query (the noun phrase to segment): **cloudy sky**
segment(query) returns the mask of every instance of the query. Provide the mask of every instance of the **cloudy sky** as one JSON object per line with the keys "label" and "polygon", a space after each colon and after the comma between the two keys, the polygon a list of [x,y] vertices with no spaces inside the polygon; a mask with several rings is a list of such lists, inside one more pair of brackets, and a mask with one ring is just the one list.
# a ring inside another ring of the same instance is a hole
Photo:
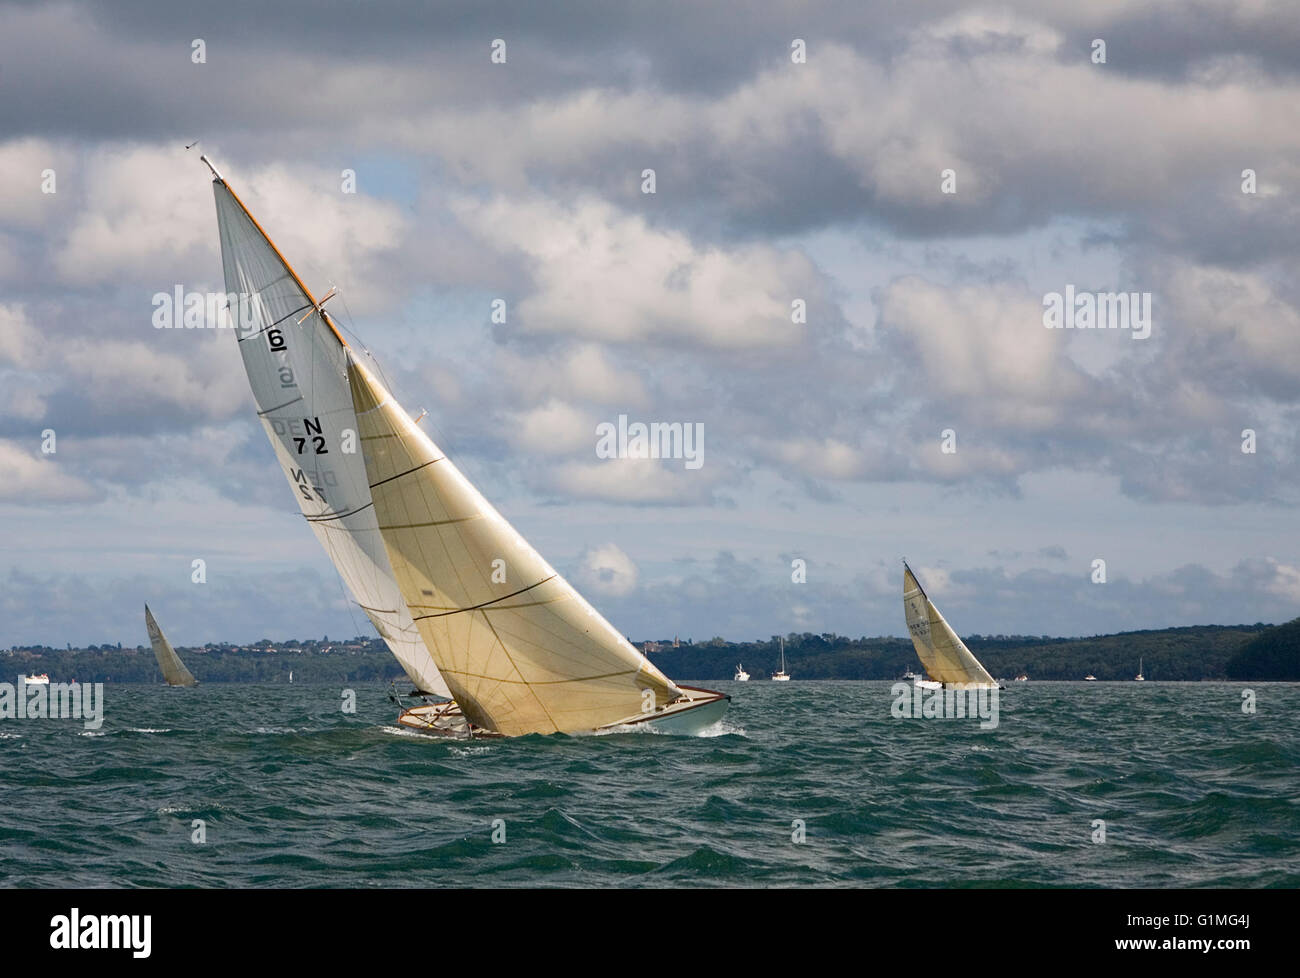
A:
{"label": "cloudy sky", "polygon": [[[231,331],[154,329],[154,294],[222,288],[208,152],[314,291],[338,286],[334,312],[379,359],[399,398],[505,515],[628,636],[752,639],[792,631],[903,635],[900,558],[907,556],[955,627],[966,633],[1084,634],[1173,625],[1290,620],[1300,612],[1297,428],[1300,417],[1300,11],[1290,2],[1015,0],[994,5],[878,2],[438,3],[113,2],[0,3],[0,644],[143,643],[146,599],[175,643],[370,633],[299,514],[259,425]],[[618,419],[703,424],[704,462],[598,458],[595,426]],[[1044,295],[1075,291],[1151,293],[1151,332],[1045,329]],[[192,560],[206,561],[207,583],[191,582]]]}

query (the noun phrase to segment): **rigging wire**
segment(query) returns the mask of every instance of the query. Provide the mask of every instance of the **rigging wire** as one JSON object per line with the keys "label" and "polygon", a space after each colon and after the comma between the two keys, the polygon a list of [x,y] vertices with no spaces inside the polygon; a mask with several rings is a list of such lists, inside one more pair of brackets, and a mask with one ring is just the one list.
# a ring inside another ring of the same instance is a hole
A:
{"label": "rigging wire", "polygon": [[[454,451],[450,436],[434,420],[433,414],[429,412],[424,415],[422,423],[427,424],[435,436],[435,443],[447,458],[463,472],[477,487],[483,484],[480,473],[475,471],[476,466],[469,463],[458,451]],[[340,328],[357,346],[378,374],[384,385],[390,392],[394,389],[380,362],[353,328],[354,321],[344,293],[341,289],[337,293],[337,299],[341,303],[345,320],[338,317],[332,317]]]}

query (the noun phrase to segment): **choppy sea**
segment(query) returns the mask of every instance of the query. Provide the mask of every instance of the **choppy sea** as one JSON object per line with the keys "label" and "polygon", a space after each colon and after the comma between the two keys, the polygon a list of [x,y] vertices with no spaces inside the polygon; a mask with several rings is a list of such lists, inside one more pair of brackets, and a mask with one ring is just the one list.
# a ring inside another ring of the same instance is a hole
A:
{"label": "choppy sea", "polygon": [[465,742],[430,739],[398,727],[385,685],[358,685],[356,713],[343,713],[339,688],[313,685],[203,685],[190,690],[109,684],[102,728],[87,731],[79,720],[0,720],[0,885],[11,887],[431,887],[875,887],[1048,886],[1071,887],[1300,887],[1300,685],[1253,684],[1255,713],[1244,712],[1241,683],[1024,683],[1000,693],[997,728],[982,731],[976,719],[896,719],[889,682],[710,683],[735,697],[725,720],[700,738],[640,732]]}

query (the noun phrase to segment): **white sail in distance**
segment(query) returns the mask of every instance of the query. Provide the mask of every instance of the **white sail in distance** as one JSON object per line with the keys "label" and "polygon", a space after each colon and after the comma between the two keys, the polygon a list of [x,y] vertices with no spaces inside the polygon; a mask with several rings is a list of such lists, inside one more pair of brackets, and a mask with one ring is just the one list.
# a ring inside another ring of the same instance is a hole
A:
{"label": "white sail in distance", "polygon": [[353,444],[357,428],[346,374],[345,342],[317,302],[237,196],[214,170],[214,184],[225,284],[240,351],[262,424],[301,511],[357,604],[361,607],[419,691],[448,697],[449,691],[414,625],[396,585],[374,513],[360,449]]}
{"label": "white sail in distance", "polygon": [[931,680],[947,684],[967,684],[996,686],[996,682],[972,654],[927,596],[908,566],[904,564],[903,598],[906,621],[918,657]]}
{"label": "white sail in distance", "polygon": [[146,603],[145,610],[145,620],[152,648],[167,685],[187,687],[196,685],[197,681],[180,659],[178,655],[159,627]]}
{"label": "white sail in distance", "polygon": [[374,507],[396,579],[421,635],[466,717],[480,727],[510,736],[533,733],[580,732],[637,718],[678,699],[683,692],[620,634],[518,534],[411,419],[367,367],[350,355],[349,378]]}

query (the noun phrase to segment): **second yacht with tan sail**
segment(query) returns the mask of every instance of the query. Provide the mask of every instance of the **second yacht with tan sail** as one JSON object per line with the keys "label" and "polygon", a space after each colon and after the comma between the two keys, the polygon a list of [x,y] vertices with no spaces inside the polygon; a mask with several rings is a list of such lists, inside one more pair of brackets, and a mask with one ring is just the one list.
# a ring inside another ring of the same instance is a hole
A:
{"label": "second yacht with tan sail", "polygon": [[146,627],[157,662],[167,685],[175,687],[189,687],[197,685],[198,681],[184,664],[158,625],[152,613],[146,603],[145,610]]}
{"label": "second yacht with tan sail", "polygon": [[928,597],[908,565],[904,561],[903,598],[906,622],[915,650],[928,678],[914,677],[915,684],[924,688],[956,687],[969,688],[991,687],[1000,688],[994,679],[968,649]]}

